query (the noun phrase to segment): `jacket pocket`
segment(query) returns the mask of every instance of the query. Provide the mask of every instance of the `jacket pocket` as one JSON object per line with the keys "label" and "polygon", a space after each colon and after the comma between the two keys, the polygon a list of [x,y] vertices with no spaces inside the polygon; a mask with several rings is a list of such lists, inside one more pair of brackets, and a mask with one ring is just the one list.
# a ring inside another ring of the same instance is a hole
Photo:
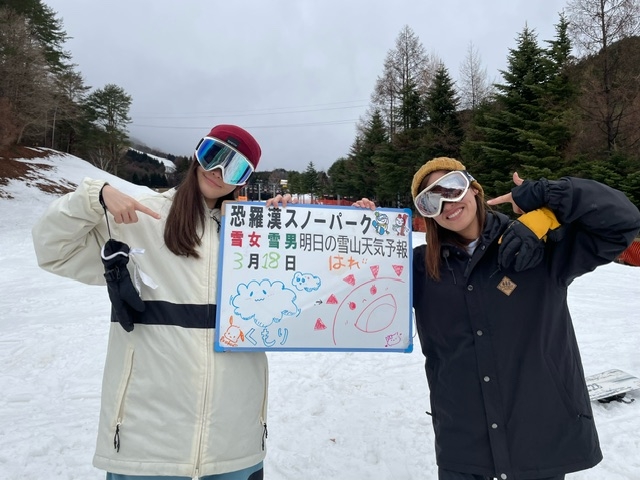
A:
{"label": "jacket pocket", "polygon": [[437,399],[438,387],[441,380],[439,379],[440,373],[440,364],[439,359],[433,356],[428,356],[426,359],[425,369],[429,390],[429,396],[431,412],[426,412],[435,419],[437,412],[437,406],[438,404]]}
{"label": "jacket pocket", "polygon": [[130,382],[133,366],[134,349],[130,346],[127,350],[123,368],[121,381],[118,390],[117,398],[116,415],[114,429],[114,437],[113,441],[114,449],[119,453],[120,447],[120,437],[124,415],[124,408],[125,398]]}
{"label": "jacket pocket", "polygon": [[268,396],[268,387],[269,379],[268,368],[265,367],[264,374],[265,381],[264,382],[262,407],[261,411],[260,420],[262,428],[262,436],[261,447],[264,452],[266,445],[266,440],[268,436],[268,432],[266,418],[267,420]]}
{"label": "jacket pocket", "polygon": [[591,419],[592,415],[589,408],[579,401],[580,396],[577,396],[583,388],[581,381],[578,383],[579,374],[576,378],[576,372],[570,371],[563,375],[561,374],[559,369],[553,361],[545,356],[544,359],[557,392],[561,399],[568,413],[572,417],[583,417]]}

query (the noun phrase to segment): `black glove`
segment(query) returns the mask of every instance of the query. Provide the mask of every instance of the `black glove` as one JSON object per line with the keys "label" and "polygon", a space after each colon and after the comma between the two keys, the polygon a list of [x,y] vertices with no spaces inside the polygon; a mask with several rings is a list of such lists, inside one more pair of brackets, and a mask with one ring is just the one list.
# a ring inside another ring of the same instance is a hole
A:
{"label": "black glove", "polygon": [[500,267],[504,269],[508,268],[513,264],[514,271],[519,272],[534,267],[541,261],[544,255],[545,244],[544,240],[539,239],[529,228],[516,220],[509,227],[502,236],[502,240],[499,247],[498,259]]}
{"label": "black glove", "polygon": [[541,261],[544,255],[545,243],[549,235],[553,235],[559,229],[560,225],[552,211],[545,207],[522,215],[518,220],[512,222],[499,241],[498,261],[501,268],[508,268],[514,263],[514,271],[519,272],[534,267]]}
{"label": "black glove", "polygon": [[104,245],[101,254],[102,261],[105,267],[105,277],[107,284],[109,297],[112,304],[112,314],[127,332],[131,332],[134,328],[134,322],[139,320],[140,315],[145,309],[144,303],[140,297],[132,282],[127,266],[129,259],[129,246],[124,243],[111,239]]}

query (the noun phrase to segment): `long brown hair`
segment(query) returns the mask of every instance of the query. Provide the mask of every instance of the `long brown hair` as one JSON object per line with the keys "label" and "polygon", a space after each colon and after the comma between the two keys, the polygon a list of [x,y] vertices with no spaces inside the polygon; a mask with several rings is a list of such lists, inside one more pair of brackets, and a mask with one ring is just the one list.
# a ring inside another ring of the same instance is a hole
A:
{"label": "long brown hair", "polygon": [[[432,218],[424,218],[426,234],[426,244],[425,267],[428,275],[436,281],[440,281],[441,255],[441,244],[446,243],[456,245],[462,248],[466,247],[470,242],[462,237],[457,233],[442,227]],[[482,195],[475,196],[477,206],[476,217],[480,226],[481,232],[486,219],[486,212],[489,207],[485,202]],[[421,190],[427,186],[421,186]]]}
{"label": "long brown hair", "polygon": [[[201,245],[201,235],[203,230],[205,218],[205,203],[199,187],[198,178],[198,162],[193,160],[183,180],[177,188],[167,219],[164,231],[164,241],[169,250],[176,255],[190,257],[199,258],[196,248]],[[232,192],[216,200],[215,207],[220,206],[224,200],[235,200],[239,189],[235,189]]]}

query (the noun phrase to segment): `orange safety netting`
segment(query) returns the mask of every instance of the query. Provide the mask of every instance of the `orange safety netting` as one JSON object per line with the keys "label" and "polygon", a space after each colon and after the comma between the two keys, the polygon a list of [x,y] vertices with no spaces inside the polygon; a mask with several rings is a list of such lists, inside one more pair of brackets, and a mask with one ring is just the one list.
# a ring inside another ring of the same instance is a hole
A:
{"label": "orange safety netting", "polygon": [[620,254],[618,261],[625,264],[635,266],[640,266],[640,240],[635,240],[627,249]]}

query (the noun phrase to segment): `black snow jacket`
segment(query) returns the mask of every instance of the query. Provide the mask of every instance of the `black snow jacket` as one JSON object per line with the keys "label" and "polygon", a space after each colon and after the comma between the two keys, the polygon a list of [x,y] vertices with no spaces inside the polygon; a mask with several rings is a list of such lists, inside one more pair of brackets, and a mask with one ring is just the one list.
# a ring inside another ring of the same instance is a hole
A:
{"label": "black snow jacket", "polygon": [[413,300],[419,337],[426,362],[438,465],[444,469],[511,480],[547,477],[589,468],[597,464],[602,458],[585,381],[580,355],[567,304],[567,289],[575,278],[615,259],[633,240],[640,227],[640,212],[621,192],[590,180],[566,177],[556,181],[528,181],[512,191],[515,202],[527,211],[544,206],[551,208],[563,226],[562,239],[547,242],[543,261],[527,271],[501,270],[498,265],[498,240],[511,221],[501,213],[489,212],[479,243],[472,256],[452,245],[442,245],[440,281],[436,282],[425,273],[425,245],[414,248]]}

